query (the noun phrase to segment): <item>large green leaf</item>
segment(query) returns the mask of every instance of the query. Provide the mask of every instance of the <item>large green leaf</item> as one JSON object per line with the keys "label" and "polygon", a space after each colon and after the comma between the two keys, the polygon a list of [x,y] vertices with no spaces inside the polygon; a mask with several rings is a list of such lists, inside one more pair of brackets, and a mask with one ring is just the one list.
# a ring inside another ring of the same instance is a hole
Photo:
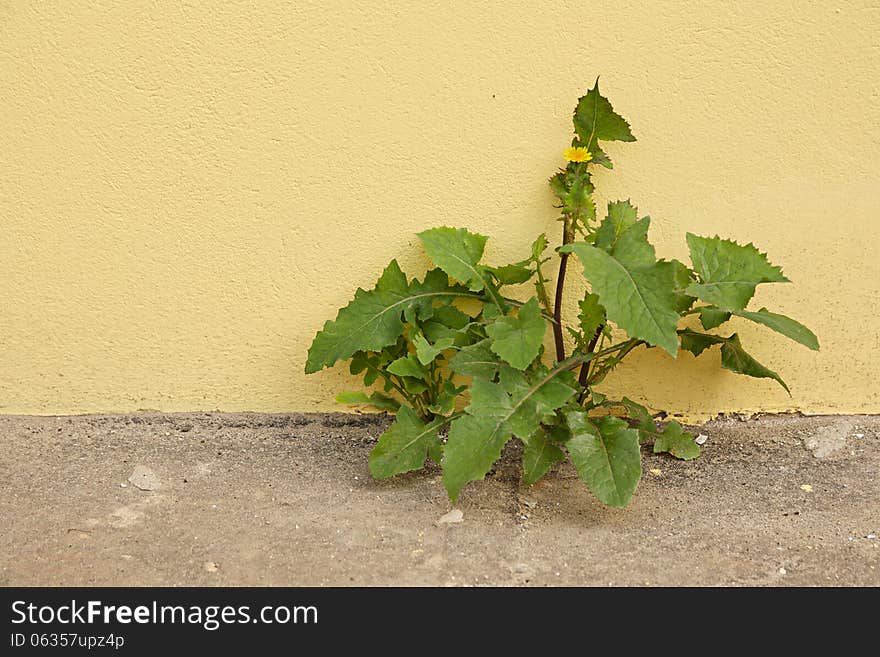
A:
{"label": "large green leaf", "polygon": [[490,379],[497,373],[501,363],[499,359],[490,348],[490,340],[487,339],[463,348],[449,361],[449,366],[452,371],[458,374],[486,379]]}
{"label": "large green leaf", "polygon": [[766,308],[762,308],[758,311],[734,311],[733,314],[764,325],[808,347],[813,350],[819,350],[819,344],[816,335],[806,327],[798,322],[784,315],[770,312]]}
{"label": "large green leaf", "polygon": [[701,333],[688,329],[679,331],[682,348],[698,356],[707,349],[717,344],[721,344],[722,360],[722,367],[736,373],[759,378],[770,378],[778,382],[786,391],[790,393],[788,386],[777,373],[762,365],[743,349],[737,333],[727,337]]}
{"label": "large green leaf", "polygon": [[373,289],[369,291],[358,289],[353,300],[344,308],[340,310],[335,320],[327,321],[316,336],[309,350],[305,369],[306,373],[312,373],[351,357],[358,351],[377,351],[394,344],[403,332],[404,326],[401,316],[405,310],[438,300],[447,300],[463,296],[471,296],[463,288],[450,286],[444,273],[440,279],[436,274],[428,276],[423,284],[416,281],[411,285],[407,284],[406,278],[395,260],[389,264]]}
{"label": "large green leaf", "polygon": [[438,430],[446,422],[446,418],[439,418],[426,425],[408,406],[402,406],[399,410],[394,422],[380,438],[378,443],[371,453],[369,459],[369,469],[374,478],[382,479],[404,472],[420,469],[424,466],[429,450],[435,450],[439,444]]}
{"label": "large green leaf", "polygon": [[680,459],[685,460],[692,460],[699,456],[701,451],[700,446],[696,444],[692,435],[684,431],[679,423],[673,420],[665,428],[656,438],[654,443],[653,450],[654,453],[662,453],[667,452]]}
{"label": "large green leaf", "polygon": [[470,289],[474,291],[482,290],[486,284],[487,274],[478,264],[483,254],[487,238],[462,228],[440,227],[420,232],[418,236],[431,260],[452,278],[469,285]]}
{"label": "large green leaf", "polygon": [[645,239],[648,221],[646,217],[624,232],[616,242],[611,253],[584,242],[569,244],[559,250],[577,253],[584,266],[584,274],[607,311],[608,319],[614,322],[631,336],[661,347],[675,358],[678,350],[676,327],[679,317],[675,309],[675,273],[671,263],[654,261],[652,248]]}
{"label": "large green leaf", "polygon": [[540,427],[536,432],[532,434],[524,444],[522,465],[523,469],[522,483],[528,486],[536,482],[543,477],[553,464],[564,460],[565,455],[558,445],[553,443],[544,428]]}
{"label": "large green leaf", "polygon": [[546,325],[536,298],[533,297],[519,309],[518,314],[514,317],[509,315],[500,318],[485,328],[492,341],[491,350],[515,368],[522,370],[526,368],[537,356],[542,346],[546,330]]}
{"label": "large green leaf", "polygon": [[629,428],[625,421],[611,416],[602,417],[593,422],[582,411],[571,411],[565,415],[572,435],[565,444],[578,475],[600,501],[611,506],[620,507],[626,506],[632,497],[641,476],[641,465],[638,432]]}
{"label": "large green leaf", "polygon": [[686,292],[704,301],[717,306],[723,310],[743,310],[754,294],[757,284],[768,282],[788,282],[780,268],[770,264],[766,256],[751,244],[741,245],[733,241],[717,237],[707,238],[688,233],[687,240],[694,269],[699,274],[700,282],[689,285]]}
{"label": "large green leaf", "polygon": [[629,125],[625,119],[615,112],[610,102],[599,93],[598,78],[595,85],[586,95],[579,99],[573,119],[574,125],[580,144],[588,149],[593,155],[592,161],[608,168],[612,168],[611,161],[598,144],[599,141],[620,141],[631,142],[635,140]]}
{"label": "large green leaf", "polygon": [[562,380],[561,374],[571,366],[564,363],[549,371],[540,367],[530,378],[510,367],[503,367],[501,374],[501,382],[497,383],[482,379],[474,379],[470,392],[471,400],[465,415],[452,422],[442,461],[444,486],[453,502],[457,501],[461,489],[467,482],[481,480],[499,457],[504,446],[514,434],[525,441],[537,430],[541,422],[551,416],[554,410],[565,404],[576,392],[575,388]]}

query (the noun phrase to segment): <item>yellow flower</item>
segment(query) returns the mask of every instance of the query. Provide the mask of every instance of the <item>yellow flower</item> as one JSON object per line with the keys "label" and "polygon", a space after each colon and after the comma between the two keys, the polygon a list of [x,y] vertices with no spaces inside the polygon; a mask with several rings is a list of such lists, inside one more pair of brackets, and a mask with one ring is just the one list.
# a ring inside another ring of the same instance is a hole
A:
{"label": "yellow flower", "polygon": [[570,162],[575,162],[580,163],[592,161],[592,154],[585,147],[569,147],[564,150],[563,154],[566,160]]}

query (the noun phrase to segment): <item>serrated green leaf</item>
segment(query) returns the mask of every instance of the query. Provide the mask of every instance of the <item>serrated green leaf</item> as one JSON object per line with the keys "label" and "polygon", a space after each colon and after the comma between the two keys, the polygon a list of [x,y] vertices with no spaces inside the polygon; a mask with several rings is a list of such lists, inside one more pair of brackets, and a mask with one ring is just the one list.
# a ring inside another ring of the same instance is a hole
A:
{"label": "serrated green leaf", "polygon": [[737,334],[733,334],[721,346],[722,358],[722,367],[737,373],[758,378],[770,378],[776,380],[790,395],[790,391],[787,385],[778,374],[762,365],[743,349]]}
{"label": "serrated green leaf", "polygon": [[454,338],[450,337],[443,338],[432,344],[427,341],[420,333],[413,333],[412,338],[413,343],[416,349],[416,357],[421,365],[427,365],[432,362],[444,351],[452,347],[454,343]]}
{"label": "serrated green leaf", "polygon": [[309,350],[305,369],[305,373],[312,373],[351,357],[358,351],[378,351],[395,344],[403,332],[405,326],[400,316],[407,308],[441,299],[445,300],[466,295],[464,289],[448,285],[448,279],[440,280],[436,275],[422,283],[415,282],[413,286],[408,285],[405,277],[395,260],[390,263],[372,290],[358,289],[353,300],[344,308],[340,310],[335,320],[326,322],[315,338]]}
{"label": "serrated green leaf", "polygon": [[612,167],[611,161],[599,146],[598,141],[620,141],[631,142],[635,140],[629,125],[625,119],[614,111],[610,102],[599,93],[598,78],[593,88],[584,96],[580,98],[573,118],[575,130],[581,145],[587,148],[593,156],[592,161],[608,168]]}
{"label": "serrated green leaf", "polygon": [[699,356],[702,352],[716,344],[723,344],[727,338],[710,334],[700,333],[689,329],[685,329],[678,332],[681,342],[681,348],[690,352],[695,356]]}
{"label": "serrated green leaf", "polygon": [[700,309],[700,322],[704,329],[709,330],[717,327],[730,319],[731,313],[728,311],[721,310],[713,306],[710,306]]}
{"label": "serrated green leaf", "polygon": [[766,256],[751,244],[741,245],[731,240],[701,237],[688,232],[687,239],[693,266],[700,278],[700,282],[689,285],[686,292],[723,310],[743,310],[754,294],[756,286],[761,283],[790,281],[782,273],[781,269],[770,264]]}
{"label": "serrated green leaf", "polygon": [[432,261],[452,278],[467,284],[472,291],[479,291],[485,289],[487,282],[487,275],[482,267],[478,265],[483,253],[487,238],[462,228],[440,227],[420,232],[418,236]]}
{"label": "serrated green leaf", "polygon": [[522,465],[523,473],[522,481],[524,485],[529,486],[533,484],[543,477],[553,464],[563,461],[565,457],[564,452],[551,441],[543,428],[539,428],[524,444]]}
{"label": "serrated green leaf", "polygon": [[470,346],[462,348],[449,362],[449,367],[453,372],[466,376],[490,379],[497,373],[501,363],[497,355],[493,353],[489,346],[491,341],[487,339]]}
{"label": "serrated green leaf", "polygon": [[770,312],[765,307],[756,312],[748,311],[734,311],[736,315],[764,325],[781,334],[813,350],[819,350],[819,344],[816,335],[806,327],[798,322],[784,315]]}
{"label": "serrated green leaf", "polygon": [[722,367],[736,373],[759,378],[770,378],[776,380],[790,395],[790,390],[778,374],[762,365],[744,350],[737,334],[726,337],[701,333],[688,329],[679,331],[682,348],[698,356],[707,349],[717,344],[721,344],[722,360]]}
{"label": "serrated green leaf", "polygon": [[579,302],[579,306],[580,312],[578,316],[580,329],[583,338],[588,341],[592,339],[596,334],[600,327],[604,324],[606,311],[599,301],[598,295],[587,292],[584,299]]}
{"label": "serrated green leaf", "polygon": [[653,448],[653,453],[662,453],[666,452],[671,454],[677,458],[684,460],[691,460],[697,458],[701,452],[700,446],[696,444],[692,435],[684,431],[679,423],[675,421],[670,421],[661,434],[659,434],[655,440]]}
{"label": "serrated green leaf", "polygon": [[573,464],[580,477],[600,501],[611,506],[623,507],[628,504],[634,493],[641,477],[641,466],[638,431],[629,428],[625,421],[609,416],[598,418],[594,424],[583,411],[571,411],[565,415],[572,435],[565,445]]}
{"label": "serrated green leaf", "polygon": [[420,379],[428,374],[427,370],[412,353],[395,360],[386,367],[387,371],[401,377],[411,377]]}
{"label": "serrated green leaf", "polygon": [[394,422],[380,438],[378,443],[371,453],[369,459],[369,468],[373,478],[382,479],[405,472],[420,469],[424,466],[429,450],[439,444],[438,430],[446,421],[443,417],[426,424],[408,406],[402,406],[398,412]]}
{"label": "serrated green leaf", "polygon": [[516,317],[506,316],[500,318],[485,328],[492,341],[490,347],[492,351],[514,367],[521,370],[526,368],[537,356],[542,346],[546,330],[546,325],[536,298],[533,297],[519,309]]}
{"label": "serrated green leaf", "polygon": [[[611,253],[620,236],[634,226],[638,221],[637,208],[629,200],[608,202],[607,214],[597,230],[595,245]],[[654,255],[652,249],[650,256],[652,260]]]}
{"label": "serrated green leaf", "polygon": [[563,246],[560,251],[572,251],[578,255],[584,266],[584,274],[591,284],[592,290],[606,309],[608,319],[614,322],[631,336],[661,347],[675,358],[678,350],[676,327],[679,317],[675,309],[674,284],[674,272],[669,262],[656,262],[650,264],[646,261],[644,248],[638,240],[626,241],[620,239],[614,248],[614,255],[584,242],[579,242]]}
{"label": "serrated green leaf", "polygon": [[557,378],[567,369],[564,363],[551,370],[537,369],[530,380],[522,373],[509,367],[502,369],[500,384],[476,378],[471,387],[471,400],[465,415],[452,422],[442,462],[444,484],[452,501],[457,501],[461,489],[467,482],[481,480],[499,457],[504,446],[514,434],[525,440],[536,431],[542,419],[567,402],[577,391]]}

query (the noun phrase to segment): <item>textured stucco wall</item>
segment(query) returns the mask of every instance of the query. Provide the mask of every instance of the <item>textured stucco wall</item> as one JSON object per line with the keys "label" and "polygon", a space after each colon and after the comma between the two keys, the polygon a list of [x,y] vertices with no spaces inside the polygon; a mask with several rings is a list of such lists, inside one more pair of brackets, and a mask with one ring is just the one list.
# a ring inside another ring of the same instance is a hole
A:
{"label": "textured stucco wall", "polygon": [[487,258],[496,262],[521,255],[537,232],[558,232],[545,179],[560,165],[575,100],[601,73],[603,90],[633,125],[639,142],[609,146],[617,168],[596,175],[601,198],[631,197],[653,219],[652,236],[660,254],[685,258],[684,232],[716,233],[758,243],[795,283],[762,289],[755,301],[808,322],[823,342],[819,355],[755,326],[737,326],[752,351],[790,382],[793,398],[772,383],[721,372],[715,357],[671,359],[656,350],[620,370],[611,385],[659,407],[696,416],[718,410],[880,411],[880,260],[880,9],[875,1],[801,2],[379,2],[21,2],[0,7],[0,413],[58,413],[147,409],[328,410],[347,377],[345,368],[308,377],[302,373],[305,351],[316,330],[362,285],[369,286],[395,254],[412,274],[425,271],[414,232],[445,223],[493,235]]}

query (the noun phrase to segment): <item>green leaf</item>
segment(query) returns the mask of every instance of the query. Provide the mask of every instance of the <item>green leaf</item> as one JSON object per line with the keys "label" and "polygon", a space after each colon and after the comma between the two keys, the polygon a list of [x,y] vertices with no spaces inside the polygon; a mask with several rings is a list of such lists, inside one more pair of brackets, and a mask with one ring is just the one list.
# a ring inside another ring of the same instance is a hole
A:
{"label": "green leaf", "polygon": [[494,275],[500,286],[519,284],[526,282],[535,274],[534,270],[519,264],[511,264],[498,267],[486,267],[486,269]]}
{"label": "green leaf", "polygon": [[579,306],[580,312],[578,316],[581,333],[584,339],[588,341],[592,339],[596,334],[600,327],[604,324],[606,311],[604,307],[600,304],[598,295],[587,292],[583,300],[579,302]]}
{"label": "green leaf", "polygon": [[627,416],[638,423],[638,428],[643,431],[650,433],[657,433],[657,428],[655,422],[647,409],[643,405],[639,404],[628,398],[624,397],[621,402],[627,412]]}
{"label": "green leaf", "polygon": [[734,311],[735,315],[739,316],[764,325],[781,334],[813,350],[819,350],[819,344],[816,335],[806,327],[798,322],[784,315],[770,312],[765,307],[756,312],[748,311]]}
{"label": "green leaf", "polygon": [[629,125],[625,119],[614,111],[608,99],[600,95],[597,77],[595,85],[586,95],[580,98],[573,118],[575,130],[582,145],[593,154],[593,162],[612,169],[611,161],[599,146],[598,141],[620,141],[631,142],[635,140]]}
{"label": "green leaf", "polygon": [[743,310],[754,294],[757,284],[768,282],[788,282],[780,268],[770,264],[765,254],[761,253],[752,244],[744,245],[717,237],[707,238],[688,233],[687,240],[693,265],[700,278],[701,283],[693,283],[687,287],[687,293],[716,306],[723,310]]}
{"label": "green leaf", "polygon": [[[597,230],[595,245],[610,253],[622,234],[634,226],[638,220],[636,207],[628,200],[622,201],[609,202],[606,216]],[[650,256],[653,260],[653,250]]]}
{"label": "green leaf", "polygon": [[439,418],[426,425],[408,406],[401,406],[394,422],[380,438],[378,443],[371,453],[369,459],[369,468],[373,478],[382,479],[404,472],[420,469],[424,466],[429,450],[434,448],[439,442],[438,430],[446,422],[445,418]]}
{"label": "green leaf", "polygon": [[564,452],[551,441],[543,428],[539,428],[536,432],[532,434],[524,444],[522,465],[523,469],[523,475],[522,480],[524,485],[528,486],[533,484],[543,477],[553,464],[560,462],[565,458]]}
{"label": "green leaf", "polygon": [[392,398],[377,392],[368,395],[364,392],[346,391],[337,395],[335,399],[338,403],[349,404],[368,404],[382,410],[397,411],[401,404]]}
{"label": "green leaf", "polygon": [[700,322],[704,329],[709,330],[717,327],[730,319],[731,313],[728,311],[721,310],[713,306],[709,306],[700,309]]}
{"label": "green leaf", "polygon": [[432,261],[452,278],[467,284],[472,291],[482,291],[487,283],[487,274],[478,264],[482,256],[487,238],[481,235],[472,233],[462,228],[439,227],[421,232],[418,236]]}
{"label": "green leaf", "polygon": [[696,444],[692,435],[684,431],[679,423],[671,420],[662,433],[656,438],[653,448],[653,453],[662,453],[667,452],[680,459],[685,460],[692,460],[699,456],[701,451],[700,446]]}
{"label": "green leaf", "polygon": [[416,349],[416,355],[418,360],[421,365],[427,365],[432,362],[444,351],[452,347],[455,339],[451,337],[443,338],[432,344],[427,341],[420,333],[413,333],[412,341]]}
{"label": "green leaf", "polygon": [[490,340],[486,339],[473,345],[461,349],[449,362],[449,367],[453,372],[466,376],[490,379],[497,373],[501,364],[498,357],[490,350]]}
{"label": "green leaf", "polygon": [[428,374],[427,370],[414,355],[409,354],[394,361],[387,366],[387,371],[401,377],[411,377],[420,379]]}
{"label": "green leaf", "polygon": [[[679,317],[675,309],[674,284],[674,272],[670,262],[653,262],[653,247],[647,245],[650,250],[650,259],[644,248],[647,242],[642,231],[648,227],[646,217],[624,233],[613,248],[613,254],[584,242],[578,242],[564,246],[559,250],[576,252],[584,266],[584,273],[607,312],[608,319],[614,322],[631,336],[661,347],[675,358],[678,350],[676,327]],[[643,239],[633,239],[639,236]]]}
{"label": "green leaf", "polygon": [[690,310],[697,298],[689,295],[685,291],[693,281],[692,273],[689,268],[678,260],[674,259],[670,261],[674,272],[675,292],[675,311],[681,315]]}
{"label": "green leaf", "polygon": [[681,348],[690,352],[695,356],[699,356],[703,351],[712,346],[718,344],[723,344],[726,340],[726,338],[710,334],[700,333],[689,329],[685,329],[678,332],[681,340]]}
{"label": "green leaf", "polygon": [[611,416],[600,417],[594,424],[582,411],[571,411],[565,415],[573,437],[565,444],[573,464],[580,477],[600,501],[611,506],[626,507],[634,493],[641,476],[641,465],[638,432],[629,428],[625,421]]}
{"label": "green leaf", "polygon": [[428,388],[426,383],[422,379],[413,377],[401,377],[401,381],[405,390],[412,395],[417,395],[427,391]]}
{"label": "green leaf", "polygon": [[509,367],[502,369],[500,384],[481,379],[474,379],[471,389],[471,400],[465,415],[455,420],[451,426],[442,461],[444,486],[453,502],[457,501],[461,489],[467,482],[481,480],[499,457],[504,446],[514,434],[525,441],[537,430],[540,423],[568,401],[576,392],[575,388],[556,378],[566,371],[567,363],[561,363],[552,370],[539,368],[529,380],[520,372]]}
{"label": "green leaf", "polygon": [[790,390],[778,374],[762,365],[758,362],[742,348],[738,335],[734,334],[727,338],[720,336],[700,333],[689,329],[679,331],[682,348],[698,356],[707,349],[717,344],[722,345],[722,367],[733,372],[759,378],[770,378],[776,380],[790,395]]}
{"label": "green leaf", "polygon": [[443,384],[442,390],[438,396],[436,402],[428,407],[429,411],[437,415],[449,415],[454,410],[456,399],[467,387],[456,387],[452,382],[447,380]]}
{"label": "green leaf", "polygon": [[502,450],[512,435],[503,423],[494,418],[470,415],[465,415],[452,422],[441,462],[443,473],[443,483],[453,503],[457,502],[461,490],[467,482],[481,480],[500,457]]}
{"label": "green leaf", "polygon": [[722,345],[722,367],[734,372],[757,378],[770,378],[776,380],[790,395],[790,391],[787,385],[778,374],[759,363],[742,348],[738,335],[733,333]]}
{"label": "green leaf", "polygon": [[335,320],[326,322],[322,330],[318,332],[309,350],[305,369],[305,373],[312,373],[351,357],[358,351],[377,351],[394,344],[404,331],[404,324],[400,316],[408,308],[438,299],[445,300],[468,295],[460,288],[449,286],[447,278],[441,280],[435,276],[426,278],[426,283],[415,283],[411,288],[395,260],[390,263],[378,281],[374,289],[369,291],[358,289],[353,300],[344,308],[340,310]]}
{"label": "green leaf", "polygon": [[542,255],[548,246],[548,242],[545,234],[541,233],[531,245],[531,260],[536,262],[540,260]]}
{"label": "green leaf", "polygon": [[536,298],[532,297],[525,305],[520,308],[516,317],[506,316],[500,318],[485,328],[492,341],[490,349],[515,368],[522,370],[526,368],[537,356],[542,346],[546,330],[546,325]]}

